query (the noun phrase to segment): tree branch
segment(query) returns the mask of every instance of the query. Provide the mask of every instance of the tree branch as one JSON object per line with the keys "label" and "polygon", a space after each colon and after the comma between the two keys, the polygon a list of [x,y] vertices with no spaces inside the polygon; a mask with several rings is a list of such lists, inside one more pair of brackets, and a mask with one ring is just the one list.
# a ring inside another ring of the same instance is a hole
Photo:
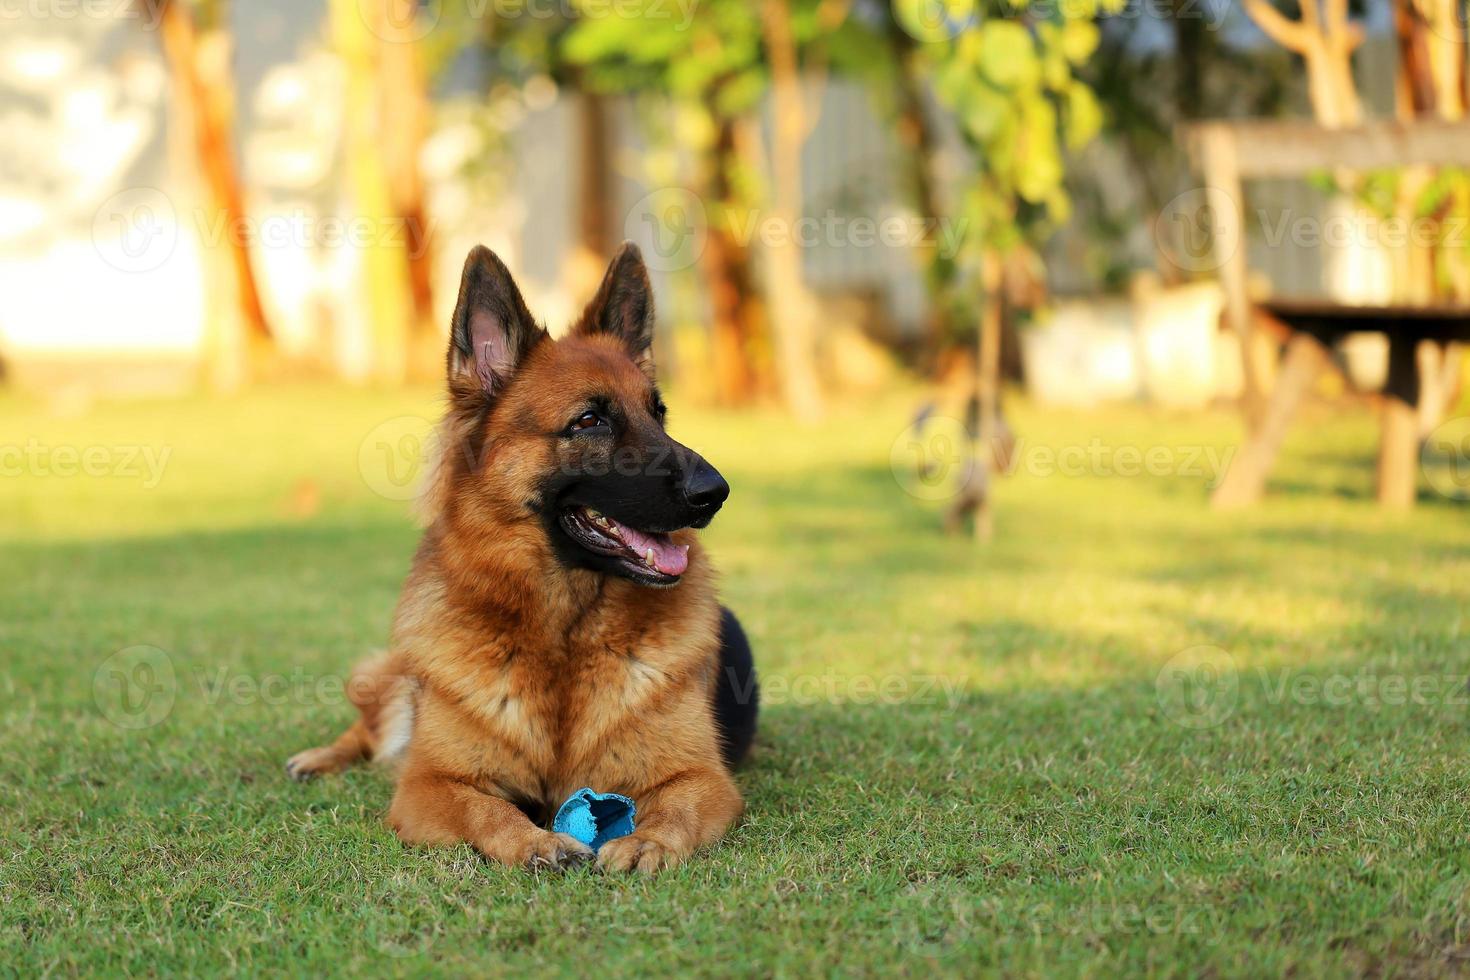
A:
{"label": "tree branch", "polygon": [[[1266,0],[1244,0],[1244,6],[1249,16],[1268,37],[1289,50],[1303,55],[1310,46],[1312,33],[1303,23],[1291,20],[1281,13]],[[1304,12],[1316,0],[1303,0]]]}

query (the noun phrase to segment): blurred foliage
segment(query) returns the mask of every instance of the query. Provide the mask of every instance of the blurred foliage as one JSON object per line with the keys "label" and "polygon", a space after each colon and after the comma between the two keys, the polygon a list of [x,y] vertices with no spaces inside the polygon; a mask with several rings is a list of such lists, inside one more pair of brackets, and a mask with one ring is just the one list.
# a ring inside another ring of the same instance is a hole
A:
{"label": "blurred foliage", "polygon": [[[930,77],[935,95],[969,150],[969,168],[958,191],[956,221],[966,232],[957,264],[973,273],[984,250],[1008,253],[1038,243],[1068,219],[1072,209],[1064,183],[1066,155],[1086,144],[1103,126],[1103,109],[1079,71],[1097,48],[1099,33],[1094,21],[1099,12],[1121,9],[1122,0],[1088,0],[1060,5],[960,0],[897,0],[889,10],[860,5],[833,17],[833,3],[804,0],[793,5],[792,28],[810,73],[812,66],[858,79],[879,94],[878,104],[889,107],[900,54],[888,17],[896,21],[903,45],[914,49]],[[685,145],[706,146],[720,118],[750,114],[765,94],[769,81],[761,34],[759,6],[743,0],[713,0],[700,4],[687,28],[671,18],[596,15],[606,5],[582,0],[583,16],[566,37],[565,58],[588,67],[587,81],[605,91],[662,93],[696,112],[696,120],[680,134]]]}
{"label": "blurred foliage", "polygon": [[[581,15],[566,37],[562,57],[581,68],[583,82],[594,90],[606,94],[624,93],[638,96],[638,109],[656,149],[682,146],[704,154],[715,144],[720,123],[753,113],[769,82],[763,55],[758,6],[745,0],[706,0],[692,9],[688,24],[672,16],[672,7],[657,0],[642,0],[642,16],[618,16],[596,0],[573,0]],[[756,175],[733,156],[718,162],[737,197],[752,205],[758,195]],[[710,221],[725,220],[721,205],[734,203],[706,200]],[[664,170],[671,174],[675,166],[666,160]]]}
{"label": "blurred foliage", "polygon": [[1378,222],[1403,222],[1402,234],[1386,231],[1385,240],[1403,239],[1396,247],[1429,251],[1431,295],[1418,298],[1469,299],[1470,235],[1470,168],[1445,166],[1431,170],[1395,168],[1348,174],[1324,171],[1313,174],[1308,181],[1326,196],[1345,195]]}
{"label": "blurred foliage", "polygon": [[709,0],[697,6],[687,27],[668,15],[670,8],[657,0],[644,0],[643,16],[612,15],[597,0],[575,0],[583,15],[567,39],[565,54],[570,61],[589,67],[588,81],[605,92],[656,90],[677,99],[709,99],[713,112],[734,116],[752,110],[768,82],[763,58],[758,8],[745,0]]}
{"label": "blurred foliage", "polygon": [[[631,11],[626,3],[613,12],[600,0],[573,0],[581,15],[566,36],[560,57],[583,69],[582,81],[596,91],[645,97],[644,115],[660,114],[671,121],[667,126],[650,119],[652,129],[689,148],[703,151],[713,146],[719,124],[754,114],[770,85],[759,4],[747,0],[704,0],[690,10],[686,24],[665,0],[641,0]],[[870,26],[852,17],[834,18],[831,1],[799,0],[791,5],[793,38],[810,62],[818,49],[823,63],[847,72],[882,53],[880,43]],[[748,204],[757,204],[759,177],[737,159],[724,161],[736,170],[726,176]],[[655,109],[646,103],[649,95],[663,103]]]}
{"label": "blurred foliage", "polygon": [[924,19],[934,8],[927,0],[898,0],[895,8],[904,27],[927,38],[921,51],[933,67],[935,95],[950,112],[973,157],[974,172],[960,200],[960,219],[968,225],[965,247],[972,260],[981,249],[1005,253],[1043,239],[1069,218],[1072,206],[1064,185],[1065,154],[1083,147],[1102,128],[1102,111],[1092,89],[1077,74],[1098,46],[1099,34],[1094,20],[1099,12],[1120,9],[1122,0],[1084,0],[1063,5],[947,0],[942,23]]}
{"label": "blurred foliage", "polygon": [[[949,324],[948,339],[961,339],[975,322],[976,276],[982,254],[1020,252],[1036,246],[1069,217],[1072,206],[1064,183],[1067,155],[1089,141],[1104,126],[1103,109],[1080,70],[1098,47],[1097,15],[1119,9],[1124,0],[1087,0],[1059,5],[987,0],[794,0],[785,6],[804,78],[816,106],[828,77],[843,77],[866,87],[881,115],[903,128],[922,116],[925,138],[896,146],[913,212],[936,228],[942,221],[961,231],[959,253],[924,255],[930,301]],[[494,185],[506,135],[544,90],[557,88],[631,96],[646,140],[643,177],[655,186],[693,186],[704,202],[710,227],[731,231],[735,216],[770,206],[770,178],[760,110],[772,84],[762,18],[771,12],[750,0],[709,0],[683,7],[660,0],[578,0],[536,16],[466,0],[445,0],[435,6],[435,25],[419,42],[429,79],[446,78],[468,51],[474,51],[490,97],[483,111],[439,106],[439,123],[473,131],[488,163],[476,184]],[[942,133],[958,133],[968,152],[957,183],[942,180],[933,162]]]}
{"label": "blurred foliage", "polygon": [[[1128,0],[1121,10],[1109,12],[1099,19],[1099,48],[1078,73],[1091,86],[1104,110],[1103,135],[1122,157],[1124,166],[1099,169],[1128,179],[1128,193],[1120,194],[1115,186],[1103,186],[1092,167],[1072,167],[1066,179],[1089,243],[1084,261],[1091,279],[1107,288],[1121,291],[1141,264],[1154,264],[1168,276],[1178,271],[1171,263],[1128,249],[1129,239],[1138,227],[1149,227],[1168,202],[1195,183],[1178,140],[1178,126],[1197,119],[1233,117],[1273,117],[1281,114],[1299,85],[1300,73],[1288,52],[1243,44],[1243,32],[1230,30],[1230,19],[1244,17],[1236,5],[1199,3],[1195,0]],[[1146,20],[1156,29],[1147,31],[1139,25]]]}

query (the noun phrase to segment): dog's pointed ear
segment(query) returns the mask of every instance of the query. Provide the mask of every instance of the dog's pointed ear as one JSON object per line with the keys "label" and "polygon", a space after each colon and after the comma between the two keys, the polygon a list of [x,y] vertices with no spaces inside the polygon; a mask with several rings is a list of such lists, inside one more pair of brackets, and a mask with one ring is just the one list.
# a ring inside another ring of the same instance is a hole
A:
{"label": "dog's pointed ear", "polygon": [[647,375],[653,376],[652,338],[654,322],[654,304],[651,283],[639,249],[632,241],[625,241],[612,260],[597,292],[586,308],[573,332],[584,335],[605,334],[619,338],[632,358]]}
{"label": "dog's pointed ear", "polygon": [[452,320],[448,357],[448,380],[451,395],[499,394],[523,358],[546,335],[532,317],[508,269],[495,254],[481,244],[470,251],[464,265],[458,299]]}

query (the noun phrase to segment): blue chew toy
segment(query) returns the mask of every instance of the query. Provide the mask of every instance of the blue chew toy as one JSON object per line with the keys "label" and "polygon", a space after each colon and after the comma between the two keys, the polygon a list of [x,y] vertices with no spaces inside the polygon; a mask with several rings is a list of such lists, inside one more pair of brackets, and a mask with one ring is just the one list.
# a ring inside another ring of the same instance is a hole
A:
{"label": "blue chew toy", "polygon": [[556,813],[553,822],[553,831],[567,834],[596,851],[608,841],[631,834],[634,828],[635,806],[632,800],[619,794],[594,792],[585,787],[572,794]]}

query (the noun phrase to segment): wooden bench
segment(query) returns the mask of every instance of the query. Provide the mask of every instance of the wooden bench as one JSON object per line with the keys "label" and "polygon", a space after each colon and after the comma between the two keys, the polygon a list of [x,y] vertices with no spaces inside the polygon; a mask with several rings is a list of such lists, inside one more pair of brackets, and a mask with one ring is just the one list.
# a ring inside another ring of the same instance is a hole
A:
{"label": "wooden bench", "polygon": [[1387,377],[1383,391],[1382,424],[1378,456],[1377,493],[1380,503],[1396,507],[1410,507],[1415,501],[1419,450],[1417,416],[1420,382],[1416,348],[1421,340],[1470,340],[1470,306],[1382,306],[1352,305],[1316,300],[1277,299],[1257,304],[1258,310],[1290,330],[1279,373],[1256,429],[1234,460],[1211,500],[1215,507],[1247,506],[1259,499],[1283,438],[1303,398],[1330,359],[1329,346],[1347,333],[1378,332],[1387,336],[1389,348]]}
{"label": "wooden bench", "polygon": [[[1379,331],[1390,339],[1390,363],[1379,455],[1378,497],[1385,505],[1408,506],[1414,501],[1417,441],[1414,407],[1419,386],[1414,346],[1423,338],[1463,339],[1470,335],[1470,307],[1355,306],[1321,301],[1279,300],[1252,305],[1247,288],[1245,181],[1266,178],[1301,178],[1317,172],[1367,171],[1414,166],[1470,166],[1470,120],[1419,120],[1405,123],[1381,121],[1344,129],[1328,129],[1314,123],[1284,120],[1213,120],[1186,125],[1180,134],[1196,169],[1205,178],[1204,197],[1212,222],[1210,269],[1217,273],[1225,295],[1225,321],[1240,339],[1243,357],[1243,411],[1251,435],[1212,498],[1217,507],[1240,506],[1258,500],[1287,427],[1303,395],[1327,361],[1325,344],[1350,331]],[[1283,325],[1290,334],[1276,387],[1268,392],[1262,358],[1270,353],[1253,326],[1262,313]]]}

